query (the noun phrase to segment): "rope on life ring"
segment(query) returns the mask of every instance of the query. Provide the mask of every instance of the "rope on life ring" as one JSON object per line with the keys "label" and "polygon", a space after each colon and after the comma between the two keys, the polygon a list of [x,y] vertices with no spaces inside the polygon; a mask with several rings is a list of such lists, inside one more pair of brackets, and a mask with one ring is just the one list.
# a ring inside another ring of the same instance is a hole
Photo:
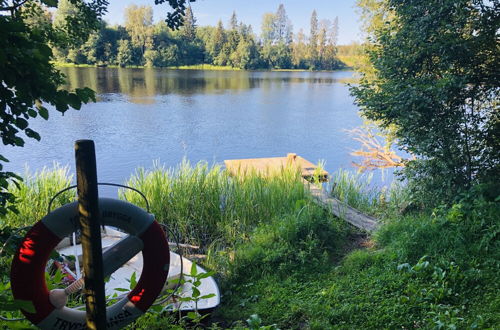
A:
{"label": "rope on life ring", "polygon": [[[34,225],[21,242],[20,246],[14,257],[11,268],[11,288],[15,300],[31,302],[35,309],[35,314],[22,309],[26,318],[39,327],[45,329],[85,329],[86,312],[62,306],[54,307],[45,280],[45,266],[52,251],[63,238],[71,234],[78,225],[78,204],[74,202],[63,206],[50,213]],[[143,257],[143,270],[135,288],[127,295],[106,309],[107,323],[107,329],[118,329],[131,322],[148,310],[161,291],[167,278],[170,259],[169,246],[162,228],[154,219],[153,215],[130,203],[110,198],[99,198],[99,205],[102,224],[122,229],[141,244]]]}

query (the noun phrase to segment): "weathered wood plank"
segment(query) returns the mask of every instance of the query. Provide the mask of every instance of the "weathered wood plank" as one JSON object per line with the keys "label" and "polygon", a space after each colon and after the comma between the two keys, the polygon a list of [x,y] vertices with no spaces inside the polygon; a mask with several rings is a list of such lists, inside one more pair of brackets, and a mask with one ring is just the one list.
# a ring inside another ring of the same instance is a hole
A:
{"label": "weathered wood plank", "polygon": [[[310,179],[314,177],[314,175],[317,170],[317,166],[305,159],[293,153],[289,153],[286,157],[257,158],[249,159],[243,159],[225,160],[224,162],[227,170],[234,176],[244,175],[247,173],[255,172],[260,175],[265,176],[278,174],[284,169],[289,166],[297,166],[301,172],[302,177],[306,179]],[[326,181],[329,173],[323,170],[319,173],[320,181]]]}
{"label": "weathered wood plank", "polygon": [[370,216],[366,215],[335,198],[327,195],[323,189],[314,184],[304,181],[304,183],[309,189],[312,195],[319,205],[323,206],[339,218],[344,220],[356,227],[368,231],[373,231],[377,228],[379,223],[378,220]]}

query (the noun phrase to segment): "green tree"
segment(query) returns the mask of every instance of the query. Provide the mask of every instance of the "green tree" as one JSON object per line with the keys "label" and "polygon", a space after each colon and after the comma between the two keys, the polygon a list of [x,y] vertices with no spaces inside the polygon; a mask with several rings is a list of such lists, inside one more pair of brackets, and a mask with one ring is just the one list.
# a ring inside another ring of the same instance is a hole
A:
{"label": "green tree", "polygon": [[207,49],[211,59],[215,59],[220,53],[223,47],[226,42],[226,34],[221,20],[219,20],[216,29],[213,34],[212,38],[209,41],[207,45]]}
{"label": "green tree", "polygon": [[236,30],[238,26],[238,22],[236,13],[234,10],[233,12],[229,22],[229,29],[232,30]]}
{"label": "green tree", "polygon": [[153,14],[151,6],[141,6],[131,5],[125,9],[125,27],[130,37],[131,45],[139,50],[139,59],[135,59],[137,64],[142,63],[142,58],[147,48],[152,48],[153,42],[153,27],[152,23],[153,19]]}
{"label": "green tree", "polygon": [[[0,69],[0,136],[4,145],[24,146],[23,132],[27,137],[40,140],[40,135],[29,127],[29,120],[38,116],[48,120],[49,112],[46,106],[51,105],[62,114],[70,108],[79,109],[82,104],[94,99],[94,93],[87,88],[80,89],[70,92],[59,88],[64,81],[64,76],[51,64],[52,52],[47,43],[56,44],[66,42],[68,38],[63,38],[50,27],[46,25],[33,24],[35,15],[45,15],[40,9],[42,4],[48,6],[54,6],[53,1],[37,1],[38,5],[24,11],[22,6],[34,3],[12,2],[1,0],[0,5]],[[65,26],[72,25],[75,29],[68,33],[81,39],[88,33],[87,29],[97,25],[98,14],[84,3],[79,3],[80,14],[67,21]],[[8,190],[9,181],[19,179],[15,174],[2,171],[4,165],[0,164],[0,216],[6,215],[8,209],[13,210],[15,198]],[[94,3],[96,10],[106,5],[99,1]],[[5,157],[0,155],[0,162],[8,161]]]}
{"label": "green tree", "polygon": [[185,39],[189,41],[194,41],[196,37],[196,20],[192,11],[191,7],[187,7],[185,15],[182,29],[182,33]]}
{"label": "green tree", "polygon": [[290,68],[292,63],[291,58],[291,52],[290,45],[292,38],[292,26],[290,21],[287,16],[284,6],[281,4],[275,14],[267,13],[263,16],[261,35],[263,45],[262,50],[262,59],[272,68]]}
{"label": "green tree", "polygon": [[171,44],[167,46],[160,49],[160,53],[162,66],[168,67],[169,66],[178,66],[180,63],[180,52],[178,46],[175,44]]}
{"label": "green tree", "polygon": [[121,39],[123,40],[119,40],[118,44],[117,63],[122,67],[124,67],[133,63],[133,54],[131,45],[130,41],[126,39],[125,40]]}
{"label": "green tree", "polygon": [[312,70],[316,67],[316,63],[318,55],[317,53],[318,39],[318,20],[316,10],[313,10],[310,21],[310,29],[309,44],[308,51],[309,49],[308,55],[310,64],[309,65]]}
{"label": "green tree", "polygon": [[386,5],[380,7],[391,11],[374,17],[382,19],[383,24],[372,24],[371,40],[374,44],[368,51],[373,70],[364,75],[359,86],[351,89],[365,116],[380,123],[385,128],[393,126],[400,145],[418,158],[407,163],[404,172],[414,197],[430,206],[440,202],[450,202],[460,193],[479,183],[497,185],[499,181],[500,151],[499,134],[500,130],[498,69],[500,62],[500,53],[498,49],[498,36],[500,17],[500,1],[460,0],[439,0],[422,2],[407,0],[388,0]]}
{"label": "green tree", "polygon": [[274,28],[274,33],[275,43],[283,43],[288,46],[292,41],[292,26],[291,22],[287,16],[285,8],[283,4],[280,4],[277,11],[275,15]]}
{"label": "green tree", "polygon": [[275,38],[275,28],[274,30],[275,15],[272,13],[265,13],[262,20],[261,27],[261,38],[262,42],[264,45],[271,44],[274,42]]}
{"label": "green tree", "polygon": [[292,45],[292,63],[294,67],[299,69],[303,69],[307,68],[307,62],[306,64],[307,56],[307,52],[306,37],[302,29],[300,29],[296,36],[296,40]]}

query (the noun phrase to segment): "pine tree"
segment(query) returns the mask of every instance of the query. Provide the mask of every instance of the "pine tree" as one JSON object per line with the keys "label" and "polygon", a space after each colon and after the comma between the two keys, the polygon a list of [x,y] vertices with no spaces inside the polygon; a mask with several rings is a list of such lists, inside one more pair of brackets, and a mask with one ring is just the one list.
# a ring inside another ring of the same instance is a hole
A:
{"label": "pine tree", "polygon": [[185,38],[190,41],[194,41],[196,37],[196,20],[193,14],[191,7],[189,7],[191,6],[187,7],[184,19],[184,24],[182,29],[182,33]]}
{"label": "pine tree", "polygon": [[314,68],[317,58],[318,33],[318,22],[316,10],[313,10],[310,21],[310,28],[309,47],[308,51],[309,55],[309,59],[310,65],[309,63],[310,68]]}
{"label": "pine tree", "polygon": [[238,26],[238,22],[237,17],[235,11],[233,11],[232,15],[229,22],[229,26],[230,30],[236,30]]}
{"label": "pine tree", "polygon": [[288,45],[292,42],[292,25],[287,15],[283,4],[280,4],[277,11],[275,15],[274,28],[275,43],[281,42]]}

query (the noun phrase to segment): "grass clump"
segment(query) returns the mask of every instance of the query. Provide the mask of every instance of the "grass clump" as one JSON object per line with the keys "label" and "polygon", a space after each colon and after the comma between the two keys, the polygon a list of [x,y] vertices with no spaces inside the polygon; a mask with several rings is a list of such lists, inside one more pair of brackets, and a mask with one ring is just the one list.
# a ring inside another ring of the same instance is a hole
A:
{"label": "grass clump", "polygon": [[372,184],[373,173],[365,174],[340,169],[332,174],[328,190],[331,195],[350,206],[355,208],[367,214],[383,218],[392,217],[400,215],[401,211],[405,211],[408,207],[409,195],[403,184],[399,182],[393,182],[391,185],[380,188]]}
{"label": "grass clump", "polygon": [[237,71],[242,70],[236,67],[228,66],[223,66],[208,64],[198,64],[194,65],[188,65],[169,67],[171,69],[192,70],[206,70],[225,71]]}
{"label": "grass clump", "polygon": [[[7,226],[14,227],[20,227],[33,225],[47,214],[48,206],[50,199],[59,191],[70,186],[72,179],[68,166],[61,166],[55,163],[52,168],[43,167],[45,168],[32,174],[27,168],[23,177],[23,181],[17,184],[11,183],[8,190],[16,196],[16,201],[15,206],[18,212],[9,212],[2,218],[0,218],[0,228]],[[54,201],[52,207],[53,210],[74,200],[75,194],[74,190],[60,194]]]}

